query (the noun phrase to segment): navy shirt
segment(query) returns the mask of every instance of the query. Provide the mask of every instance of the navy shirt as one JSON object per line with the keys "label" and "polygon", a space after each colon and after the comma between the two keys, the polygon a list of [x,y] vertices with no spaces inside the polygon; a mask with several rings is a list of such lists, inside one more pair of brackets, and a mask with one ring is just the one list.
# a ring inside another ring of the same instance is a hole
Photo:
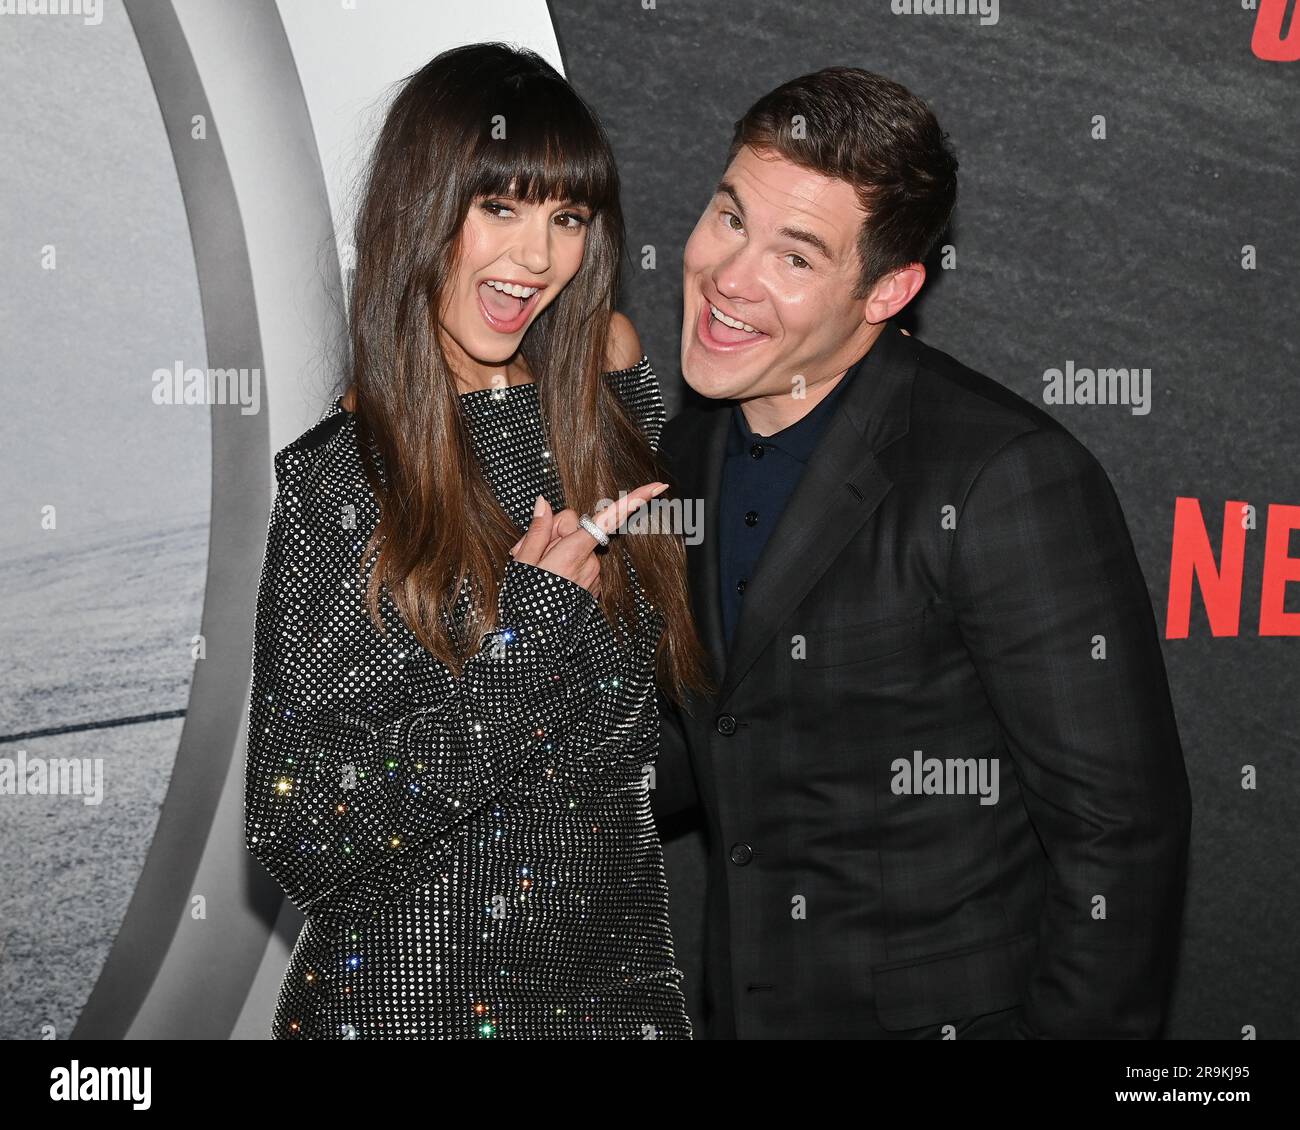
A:
{"label": "navy shirt", "polygon": [[724,629],[728,650],[740,615],[745,585],[754,572],[768,539],[834,412],[834,405],[853,374],[852,367],[829,394],[801,419],[770,436],[759,436],[750,429],[739,402],[733,405],[720,491],[719,532],[720,595]]}

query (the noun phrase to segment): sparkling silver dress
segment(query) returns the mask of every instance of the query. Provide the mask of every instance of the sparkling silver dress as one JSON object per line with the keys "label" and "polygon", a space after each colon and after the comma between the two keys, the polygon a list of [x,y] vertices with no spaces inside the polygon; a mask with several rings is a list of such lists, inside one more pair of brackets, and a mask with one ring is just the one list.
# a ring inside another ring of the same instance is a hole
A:
{"label": "sparkling silver dress", "polygon": [[[670,931],[662,854],[649,802],[647,770],[657,754],[659,729],[653,658],[664,620],[633,581],[642,628],[621,648],[591,593],[572,581],[512,558],[505,564],[497,627],[457,679],[416,641],[383,590],[384,635],[367,618],[358,566],[379,512],[361,465],[355,419],[337,400],[318,423],[275,455],[277,484],[258,596],[245,782],[246,844],[306,917],[280,990],[271,1033],[281,1039],[552,1038],[692,1038]],[[564,506],[541,421],[535,384],[470,392],[460,397],[478,459],[501,505],[523,532],[539,492],[558,510]],[[665,415],[656,376],[644,356],[638,366],[606,375],[655,446]],[[465,589],[456,615],[470,608]]]}

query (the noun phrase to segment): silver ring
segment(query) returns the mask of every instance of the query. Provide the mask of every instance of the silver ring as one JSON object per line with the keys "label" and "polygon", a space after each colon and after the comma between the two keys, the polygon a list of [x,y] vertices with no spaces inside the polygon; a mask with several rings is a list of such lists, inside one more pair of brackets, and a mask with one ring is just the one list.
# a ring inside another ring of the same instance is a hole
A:
{"label": "silver ring", "polygon": [[592,520],[591,516],[587,514],[583,514],[579,520],[582,527],[602,546],[608,546],[610,543],[610,537]]}

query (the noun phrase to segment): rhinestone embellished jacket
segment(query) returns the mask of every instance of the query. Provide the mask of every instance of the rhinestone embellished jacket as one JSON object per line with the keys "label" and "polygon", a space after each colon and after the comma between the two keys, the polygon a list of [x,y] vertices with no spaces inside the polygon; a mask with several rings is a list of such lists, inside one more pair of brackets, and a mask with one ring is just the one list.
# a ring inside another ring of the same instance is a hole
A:
{"label": "rhinestone embellished jacket", "polygon": [[[659,743],[653,655],[664,624],[629,570],[641,626],[621,647],[590,591],[556,574],[510,558],[498,598],[498,623],[457,679],[415,639],[382,589],[383,634],[368,617],[358,565],[380,512],[361,465],[355,418],[336,401],[318,423],[275,455],[276,488],[257,603],[245,786],[245,842],[306,918],[280,989],[271,1035],[279,1039],[558,1038],[691,1038],[670,931],[661,849],[650,809],[646,772]],[[459,398],[477,457],[501,506],[523,532],[539,492],[558,510],[564,506],[540,414],[535,384],[463,393]],[[637,366],[605,375],[654,446],[666,416],[656,376],[645,356]]]}

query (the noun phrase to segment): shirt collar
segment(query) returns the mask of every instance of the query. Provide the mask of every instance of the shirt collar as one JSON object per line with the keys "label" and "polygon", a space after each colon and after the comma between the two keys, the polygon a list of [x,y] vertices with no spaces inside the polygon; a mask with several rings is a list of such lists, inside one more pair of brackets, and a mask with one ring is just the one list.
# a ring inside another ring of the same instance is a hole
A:
{"label": "shirt collar", "polygon": [[733,421],[728,440],[728,455],[746,452],[756,443],[778,449],[801,463],[807,463],[816,448],[818,441],[833,413],[835,403],[853,375],[854,370],[852,366],[828,395],[798,421],[771,435],[763,436],[754,433],[748,424],[739,402],[733,403],[732,416]]}

